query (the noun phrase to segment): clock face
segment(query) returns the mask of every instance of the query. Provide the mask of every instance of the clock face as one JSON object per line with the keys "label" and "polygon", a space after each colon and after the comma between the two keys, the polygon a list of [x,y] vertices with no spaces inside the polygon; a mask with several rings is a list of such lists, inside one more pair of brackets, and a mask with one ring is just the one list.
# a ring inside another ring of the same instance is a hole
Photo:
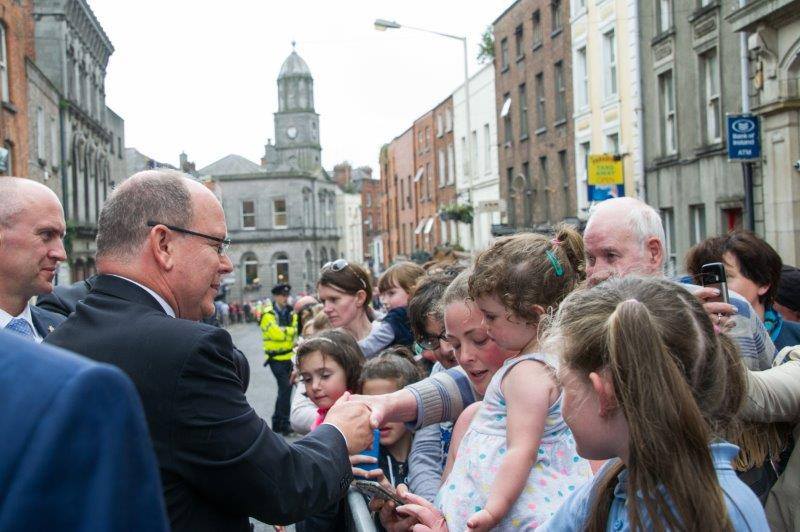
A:
{"label": "clock face", "polygon": [[289,139],[295,139],[297,135],[298,131],[297,130],[294,126],[287,127],[286,134]]}

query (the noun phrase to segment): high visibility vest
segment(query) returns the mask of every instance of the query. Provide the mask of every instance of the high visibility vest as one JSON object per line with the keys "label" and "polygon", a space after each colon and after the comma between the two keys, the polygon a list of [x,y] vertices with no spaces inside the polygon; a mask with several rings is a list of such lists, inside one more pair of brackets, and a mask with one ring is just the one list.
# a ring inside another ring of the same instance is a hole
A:
{"label": "high visibility vest", "polygon": [[266,358],[271,360],[282,361],[291,360],[294,346],[297,335],[297,331],[298,325],[297,316],[293,311],[290,326],[280,326],[275,312],[271,304],[268,303],[264,305],[263,314],[260,323],[260,327],[262,332],[263,346]]}

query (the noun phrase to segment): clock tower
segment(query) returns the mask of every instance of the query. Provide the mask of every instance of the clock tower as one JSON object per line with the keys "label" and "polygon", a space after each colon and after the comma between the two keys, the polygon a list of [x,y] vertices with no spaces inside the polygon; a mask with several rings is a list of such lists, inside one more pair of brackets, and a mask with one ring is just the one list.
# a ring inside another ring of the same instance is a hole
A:
{"label": "clock tower", "polygon": [[277,80],[278,86],[279,105],[278,112],[274,114],[275,136],[275,146],[267,145],[266,162],[277,170],[299,171],[321,176],[321,148],[319,138],[319,116],[314,110],[313,87],[313,79],[306,63],[296,52],[293,44],[293,51],[283,63]]}

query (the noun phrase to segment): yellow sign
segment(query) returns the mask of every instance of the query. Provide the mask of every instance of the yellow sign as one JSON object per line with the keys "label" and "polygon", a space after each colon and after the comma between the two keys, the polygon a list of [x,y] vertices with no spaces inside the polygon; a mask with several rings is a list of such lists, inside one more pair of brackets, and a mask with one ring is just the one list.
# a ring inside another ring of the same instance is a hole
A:
{"label": "yellow sign", "polygon": [[619,185],[624,184],[623,170],[621,157],[609,154],[588,155],[588,184],[596,186],[601,185]]}

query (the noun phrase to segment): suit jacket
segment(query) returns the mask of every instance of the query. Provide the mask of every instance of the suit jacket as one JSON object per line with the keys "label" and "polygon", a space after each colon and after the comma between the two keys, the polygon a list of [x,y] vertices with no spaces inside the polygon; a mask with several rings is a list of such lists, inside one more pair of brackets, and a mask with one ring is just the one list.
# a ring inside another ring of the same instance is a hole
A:
{"label": "suit jacket", "polygon": [[34,343],[7,332],[0,331],[0,457],[0,530],[76,530],[89,531],[130,530],[167,531],[168,526],[155,457],[151,448],[141,403],[130,380],[119,369],[96,363],[54,347]]}
{"label": "suit jacket", "polygon": [[40,335],[44,338],[63,322],[66,320],[65,316],[42,309],[35,306],[31,306],[31,316],[34,327]]}
{"label": "suit jacket", "polygon": [[271,524],[292,523],[316,513],[344,496],[352,478],[345,439],[336,428],[326,424],[292,446],[273,433],[245,400],[242,380],[237,371],[230,334],[225,330],[197,322],[168,317],[155,299],[136,285],[114,276],[100,275],[87,299],[77,305],[76,311],[46,341],[73,350],[95,360],[111,363],[123,369],[133,379],[142,399],[160,469],[168,511],[173,531],[249,531],[248,515]]}
{"label": "suit jacket", "polygon": [[97,277],[96,275],[85,280],[74,283],[70,285],[61,285],[55,286],[53,291],[47,294],[42,295],[37,298],[36,306],[42,309],[68,317],[75,309],[77,303],[85,298],[91,289]]}

